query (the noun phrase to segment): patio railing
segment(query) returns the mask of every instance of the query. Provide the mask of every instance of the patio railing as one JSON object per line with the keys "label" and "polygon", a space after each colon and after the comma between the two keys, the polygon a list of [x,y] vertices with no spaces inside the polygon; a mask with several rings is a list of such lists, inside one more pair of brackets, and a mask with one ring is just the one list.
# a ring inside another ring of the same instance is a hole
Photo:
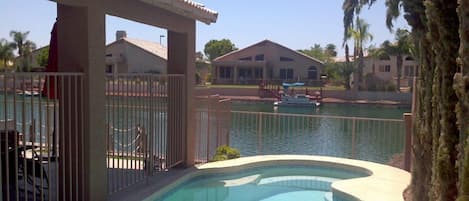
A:
{"label": "patio railing", "polygon": [[204,163],[210,161],[213,157],[218,147],[222,145],[228,145],[231,128],[232,119],[231,118],[231,99],[222,99],[217,95],[209,95],[201,97],[196,98],[197,108],[195,112],[196,126],[196,163]]}
{"label": "patio railing", "polygon": [[232,111],[232,126],[230,136],[230,146],[239,149],[242,156],[246,156],[266,154],[299,154],[332,156],[358,159],[383,163],[387,163],[394,155],[404,153],[405,141],[405,128],[404,121],[399,119],[384,119],[349,117],[292,114],[254,112]]}
{"label": "patio railing", "polygon": [[183,114],[183,100],[185,100],[184,83],[184,75],[125,74],[114,76],[107,76],[106,81],[107,136],[108,192],[112,194],[132,185],[145,181],[148,177],[169,169],[181,163],[185,154],[183,124],[182,118],[168,115],[170,109],[176,114]]}
{"label": "patio railing", "polygon": [[[83,178],[85,167],[84,157],[83,94],[84,75],[80,73],[1,73],[0,78],[0,145],[1,155],[0,178],[1,200],[83,200],[85,185]],[[102,144],[107,147],[108,193],[113,194],[133,185],[144,182],[150,177],[182,163],[186,154],[184,124],[184,112],[185,88],[183,75],[164,75],[133,74],[110,76],[106,77],[106,125],[102,126],[106,128],[107,144]]]}
{"label": "patio railing", "polygon": [[83,200],[84,183],[81,176],[84,172],[83,153],[83,122],[81,109],[83,105],[78,101],[83,95],[83,73],[0,73],[0,142],[1,162],[0,171],[1,199],[5,201],[16,200]]}

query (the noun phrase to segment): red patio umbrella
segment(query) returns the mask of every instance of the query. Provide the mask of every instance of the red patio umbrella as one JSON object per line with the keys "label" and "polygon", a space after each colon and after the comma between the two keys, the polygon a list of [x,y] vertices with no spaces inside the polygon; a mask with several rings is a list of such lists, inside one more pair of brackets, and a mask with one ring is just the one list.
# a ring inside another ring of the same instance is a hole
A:
{"label": "red patio umbrella", "polygon": [[[46,67],[46,72],[57,72],[58,70],[58,55],[57,34],[57,22],[55,22],[52,29],[50,42],[49,47],[49,52],[48,63]],[[57,78],[54,76],[47,76],[43,87],[42,94],[50,99],[57,99],[58,97],[58,88],[56,88],[56,84]]]}
{"label": "red patio umbrella", "polygon": [[[58,72],[58,52],[57,29],[57,22],[55,22],[52,29],[51,33],[51,37],[49,47],[49,52],[48,63],[46,67],[46,72]],[[59,98],[59,89],[57,85],[56,87],[56,82],[59,82],[58,77],[53,75],[48,75],[50,76],[46,76],[42,91],[42,95],[50,99],[54,100]],[[52,154],[55,158],[56,154],[56,147],[57,143],[56,132],[56,108],[54,105],[53,118],[53,128],[52,139],[53,143],[52,150]]]}

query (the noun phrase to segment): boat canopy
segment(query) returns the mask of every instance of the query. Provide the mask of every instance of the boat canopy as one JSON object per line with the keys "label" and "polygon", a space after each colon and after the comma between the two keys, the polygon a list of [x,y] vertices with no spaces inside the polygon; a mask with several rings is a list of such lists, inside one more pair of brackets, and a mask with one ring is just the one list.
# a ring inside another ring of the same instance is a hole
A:
{"label": "boat canopy", "polygon": [[288,89],[290,87],[304,86],[304,83],[298,82],[294,82],[296,83],[282,83],[282,85],[284,89]]}

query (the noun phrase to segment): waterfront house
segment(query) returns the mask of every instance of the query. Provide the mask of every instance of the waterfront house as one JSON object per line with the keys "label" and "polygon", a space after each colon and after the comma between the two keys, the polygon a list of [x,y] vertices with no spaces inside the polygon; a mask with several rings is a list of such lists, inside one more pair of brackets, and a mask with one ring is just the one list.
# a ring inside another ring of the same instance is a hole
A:
{"label": "waterfront house", "polygon": [[124,31],[117,31],[115,41],[107,45],[106,50],[106,73],[142,73],[167,74],[167,48],[160,44],[155,42],[127,37],[127,33]]}
{"label": "waterfront house", "polygon": [[[381,80],[390,82],[397,86],[398,75],[397,62],[397,56],[391,55],[384,55],[379,57],[375,57],[369,56],[365,58],[365,66],[363,70],[363,75],[368,75],[368,74],[372,75]],[[402,87],[412,87],[413,77],[418,75],[418,63],[412,56],[408,55],[404,55],[403,57],[402,72],[401,70],[400,85]]]}
{"label": "waterfront house", "polygon": [[[363,76],[366,77],[368,76],[380,81],[382,83],[389,83],[397,87],[398,74],[397,63],[397,56],[393,55],[384,55],[377,57],[369,56],[365,55],[364,61],[365,65],[363,69]],[[400,87],[412,87],[413,77],[418,75],[418,63],[412,56],[408,55],[403,55],[403,61],[400,82]],[[345,57],[337,57],[334,62],[341,63],[345,63]],[[354,76],[351,75],[351,83],[353,83]],[[350,57],[350,61],[354,61],[353,57]]]}
{"label": "waterfront house", "polygon": [[318,83],[324,67],[324,62],[312,57],[306,55],[300,52],[293,50],[275,42],[268,40],[264,40],[260,42],[247,47],[221,56],[217,58],[212,62],[214,79],[214,83],[219,84],[257,84],[261,81],[276,81],[280,82],[287,81],[300,81],[313,84]]}

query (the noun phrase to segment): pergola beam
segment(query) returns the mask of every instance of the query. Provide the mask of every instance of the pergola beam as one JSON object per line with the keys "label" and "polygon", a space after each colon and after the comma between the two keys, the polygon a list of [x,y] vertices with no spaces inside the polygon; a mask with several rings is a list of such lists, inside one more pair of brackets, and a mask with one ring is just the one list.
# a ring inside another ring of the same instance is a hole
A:
{"label": "pergola beam", "polygon": [[165,9],[150,5],[146,3],[140,1],[130,0],[105,0],[105,8],[106,13],[110,15],[127,19],[138,22],[157,27],[162,28],[173,31],[182,33],[186,33],[190,31],[188,27],[184,25],[196,20],[176,14]]}

